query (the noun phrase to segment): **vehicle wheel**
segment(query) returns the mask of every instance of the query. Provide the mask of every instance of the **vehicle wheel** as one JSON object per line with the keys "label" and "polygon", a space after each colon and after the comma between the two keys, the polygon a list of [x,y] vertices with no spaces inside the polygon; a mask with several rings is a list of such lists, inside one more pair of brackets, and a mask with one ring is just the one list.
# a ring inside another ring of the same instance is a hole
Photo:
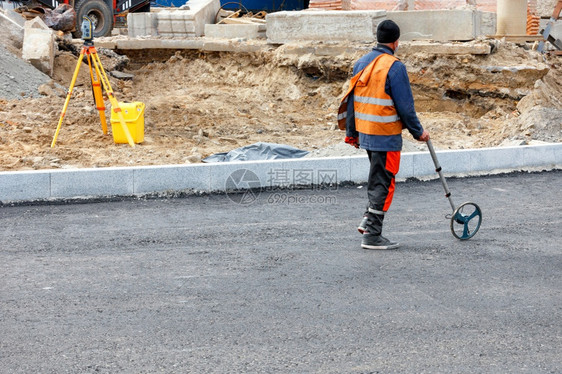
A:
{"label": "vehicle wheel", "polygon": [[74,37],[79,38],[81,37],[81,25],[83,16],[89,17],[92,21],[94,30],[93,33],[95,37],[109,36],[113,27],[113,13],[110,7],[103,0],[82,0],[77,2],[75,7],[76,15],[76,30],[73,34]]}

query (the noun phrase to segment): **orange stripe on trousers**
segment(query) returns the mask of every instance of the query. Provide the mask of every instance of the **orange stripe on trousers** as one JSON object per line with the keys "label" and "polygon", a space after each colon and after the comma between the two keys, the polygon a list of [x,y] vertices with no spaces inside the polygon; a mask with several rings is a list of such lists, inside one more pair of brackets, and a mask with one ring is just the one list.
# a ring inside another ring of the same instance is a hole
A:
{"label": "orange stripe on trousers", "polygon": [[395,178],[394,176],[398,173],[400,164],[400,159],[401,151],[390,151],[387,152],[385,169],[390,172],[394,175],[390,184],[383,208],[384,213],[388,210],[392,202],[395,189]]}

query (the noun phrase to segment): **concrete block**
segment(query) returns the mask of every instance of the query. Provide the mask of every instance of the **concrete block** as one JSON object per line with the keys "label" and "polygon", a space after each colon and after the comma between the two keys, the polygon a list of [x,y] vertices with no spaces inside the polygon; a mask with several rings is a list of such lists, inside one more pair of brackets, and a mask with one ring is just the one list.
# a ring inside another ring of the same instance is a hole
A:
{"label": "concrete block", "polygon": [[386,11],[301,11],[299,12],[287,11],[272,13],[266,16],[267,27],[267,36],[268,42],[275,44],[282,44],[294,41],[316,40],[321,41],[352,41],[371,42],[375,41],[376,29],[378,23],[382,21],[386,15]]}
{"label": "concrete block", "polygon": [[117,43],[115,39],[111,38],[99,38],[95,40],[95,45],[99,51],[100,48],[104,48],[113,50],[117,48]]}
{"label": "concrete block", "polygon": [[[451,150],[441,151],[436,150],[438,160],[445,176],[458,176],[468,174],[471,170],[471,162],[470,153],[466,151]],[[438,174],[435,170],[435,166],[428,150],[427,152],[420,152],[412,153],[413,157],[413,177],[420,178],[437,178]]]}
{"label": "concrete block", "polygon": [[497,14],[494,12],[489,12],[479,11],[481,12],[476,12],[475,17],[475,32],[479,34],[476,36],[491,36],[496,34],[497,26]]}
{"label": "concrete block", "polygon": [[185,37],[189,33],[195,33],[195,27],[194,22],[191,18],[188,10],[165,10],[157,13],[157,29],[158,35],[166,37]]}
{"label": "concrete block", "polygon": [[127,15],[128,35],[131,38],[142,36],[154,36],[158,35],[157,24],[158,21],[156,13],[144,12],[137,13],[130,13]]}
{"label": "concrete block", "polygon": [[522,147],[504,147],[500,148],[486,148],[480,149],[476,152],[471,152],[471,170],[476,173],[485,171],[494,173],[494,172],[506,170],[520,170],[524,165],[521,155],[521,151]]}
{"label": "concrete block", "polygon": [[210,168],[206,165],[178,165],[174,166],[164,166],[144,167],[135,169],[134,174],[134,193],[141,194],[168,191],[197,190],[204,191],[208,191],[210,184]]}
{"label": "concrete block", "polygon": [[561,169],[562,169],[562,144],[557,144],[552,146],[553,150],[556,168]]}
{"label": "concrete block", "polygon": [[[478,155],[474,154],[473,161],[477,172],[476,167],[483,168],[493,167],[498,168],[496,164],[491,163],[491,161],[483,162],[483,157],[493,158],[497,157],[498,153],[492,151],[497,149],[506,154],[500,157],[505,162],[502,166],[517,169],[524,169],[544,168],[548,170],[555,168],[557,164],[556,149],[559,153],[562,149],[562,144],[545,144],[543,145],[508,147],[504,147],[492,149],[491,148],[482,150],[482,155]],[[514,158],[510,162],[509,158]]]}
{"label": "concrete block", "polygon": [[56,170],[51,172],[51,197],[56,198],[95,197],[111,196],[134,195],[134,169],[130,168],[101,168],[99,169]]}
{"label": "concrete block", "polygon": [[401,156],[399,172],[396,176],[396,180],[405,180],[414,176],[414,155],[417,153],[402,153]]}
{"label": "concrete block", "polygon": [[22,53],[22,59],[23,59],[29,62],[38,69],[51,77],[53,74],[54,60],[56,48],[55,39],[55,35],[53,31],[47,27],[47,29],[43,29],[44,22],[37,17],[31,21],[27,21],[25,26]]}
{"label": "concrete block", "polygon": [[189,37],[204,36],[205,24],[215,23],[215,17],[220,8],[220,0],[191,0],[186,4],[188,9],[166,9],[158,12],[146,13],[128,13],[127,20],[129,29],[128,33],[129,37],[148,36],[179,37]]}
{"label": "concrete block", "polygon": [[493,13],[464,9],[457,10],[438,10],[416,11],[406,11],[388,12],[387,17],[397,23],[401,29],[401,41],[422,40],[449,41],[468,41],[484,35],[495,35],[495,14]]}
{"label": "concrete block", "polygon": [[350,180],[355,183],[367,183],[370,167],[370,163],[366,153],[365,155],[359,156],[350,156]]}
{"label": "concrete block", "polygon": [[[436,175],[435,168],[429,153],[420,152],[412,153],[413,163],[413,177],[417,178],[421,178],[428,177]],[[438,158],[441,158],[442,154],[438,153]]]}
{"label": "concrete block", "polygon": [[24,171],[22,172],[0,172],[0,201],[5,203],[15,201],[30,201],[50,198],[50,173],[47,171]]}
{"label": "concrete block", "polygon": [[204,35],[205,29],[206,24],[215,24],[215,18],[221,7],[221,2],[218,0],[189,0],[186,5],[188,5],[190,9],[187,17],[192,17],[195,29],[195,36],[199,37]]}
{"label": "concrete block", "polygon": [[205,36],[207,37],[229,39],[249,39],[266,38],[265,25],[254,24],[207,24],[205,27]]}
{"label": "concrete block", "polygon": [[[287,173],[291,185],[310,185],[315,188],[322,185],[336,184],[338,183],[351,180],[350,157],[331,157],[329,158],[313,158],[286,160],[283,163],[281,171]],[[269,184],[283,181],[278,178],[273,178],[278,171],[271,171],[270,176]]]}
{"label": "concrete block", "polygon": [[[267,187],[270,170],[277,169],[284,167],[282,160],[272,160],[270,161],[240,162],[216,163],[207,165],[210,169],[210,191],[222,191],[240,188],[257,187]],[[242,176],[242,179],[237,179],[237,177]],[[242,171],[247,169],[249,172]]]}

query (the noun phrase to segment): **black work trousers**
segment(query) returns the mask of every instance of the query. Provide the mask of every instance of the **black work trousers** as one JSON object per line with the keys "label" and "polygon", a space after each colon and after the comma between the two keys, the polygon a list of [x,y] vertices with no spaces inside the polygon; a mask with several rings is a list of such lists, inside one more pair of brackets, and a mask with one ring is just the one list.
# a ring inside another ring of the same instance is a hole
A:
{"label": "black work trousers", "polygon": [[398,173],[400,161],[400,151],[367,151],[370,162],[370,168],[367,189],[369,203],[365,215],[368,218],[367,223],[367,232],[374,235],[381,235],[384,217],[391,204],[393,198],[395,186],[395,175]]}

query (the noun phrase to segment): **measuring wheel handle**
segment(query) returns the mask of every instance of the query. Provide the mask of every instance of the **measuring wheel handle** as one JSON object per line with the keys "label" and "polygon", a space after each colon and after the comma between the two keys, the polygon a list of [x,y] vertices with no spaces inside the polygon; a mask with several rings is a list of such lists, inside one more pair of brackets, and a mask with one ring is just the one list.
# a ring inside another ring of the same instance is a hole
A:
{"label": "measuring wheel handle", "polygon": [[451,223],[450,225],[452,234],[458,239],[463,240],[467,240],[473,237],[478,231],[481,225],[482,219],[482,213],[480,208],[477,204],[470,202],[465,202],[455,209],[451,217]]}

